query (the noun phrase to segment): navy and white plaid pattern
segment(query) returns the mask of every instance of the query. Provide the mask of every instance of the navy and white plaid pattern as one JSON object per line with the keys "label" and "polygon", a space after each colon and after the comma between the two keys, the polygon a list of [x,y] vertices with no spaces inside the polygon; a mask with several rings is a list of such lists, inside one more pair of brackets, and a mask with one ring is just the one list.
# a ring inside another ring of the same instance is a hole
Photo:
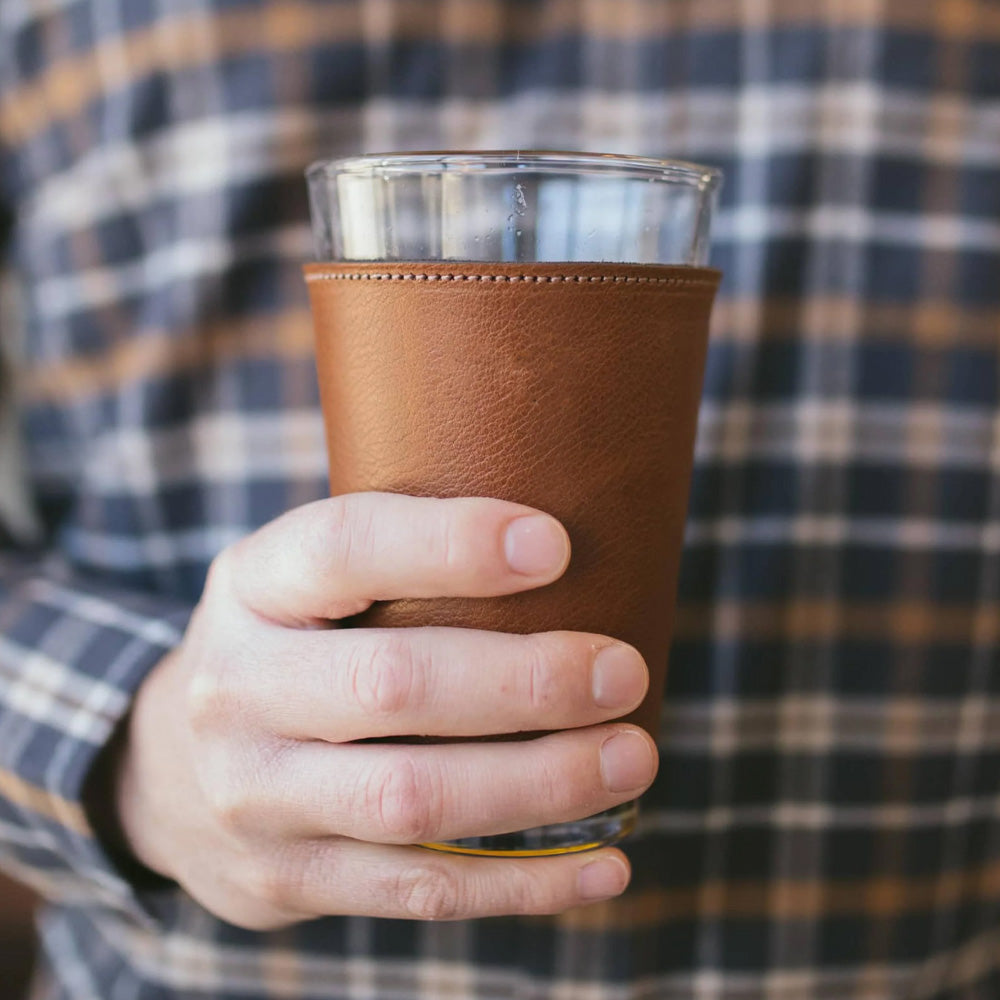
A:
{"label": "navy and white plaid pattern", "polygon": [[[996,0],[363,0],[4,0],[0,10],[0,177],[10,223],[6,262],[19,287],[24,341],[16,377],[28,482],[45,538],[33,548],[9,533],[0,562],[0,852],[4,865],[50,897],[42,928],[48,967],[38,998],[274,998],[414,1000],[982,1000],[1000,995],[1000,7]],[[78,797],[90,765],[145,673],[177,640],[215,552],[286,509],[324,494],[325,467],[301,263],[310,253],[302,167],[316,157],[376,150],[460,147],[589,149],[685,157],[726,170],[713,262],[725,271],[708,364],[674,650],[664,708],[661,772],[629,849],[636,875],[624,898],[557,917],[434,924],[331,918],[266,936],[221,925],[182,894],[132,888],[92,839]]]}

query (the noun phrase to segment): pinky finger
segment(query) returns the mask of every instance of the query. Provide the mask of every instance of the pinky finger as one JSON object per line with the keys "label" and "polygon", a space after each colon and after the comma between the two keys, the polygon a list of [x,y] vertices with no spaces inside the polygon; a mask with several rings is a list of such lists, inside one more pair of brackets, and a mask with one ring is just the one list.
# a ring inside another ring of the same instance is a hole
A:
{"label": "pinky finger", "polygon": [[507,915],[552,914],[619,895],[627,887],[631,872],[626,856],[616,848],[554,857],[515,859],[454,855],[415,847],[372,844],[357,841],[339,840],[306,844],[308,874],[302,871],[296,881],[303,898],[291,901],[300,910],[317,916],[335,914],[423,920],[455,920]]}

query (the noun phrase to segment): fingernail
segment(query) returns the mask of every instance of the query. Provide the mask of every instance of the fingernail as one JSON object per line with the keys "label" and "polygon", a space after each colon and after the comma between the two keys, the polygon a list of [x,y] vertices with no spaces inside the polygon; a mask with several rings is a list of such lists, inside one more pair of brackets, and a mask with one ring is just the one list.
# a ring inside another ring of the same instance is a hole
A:
{"label": "fingernail", "polygon": [[595,703],[603,708],[624,710],[638,704],[645,693],[647,685],[647,673],[644,660],[635,648],[623,643],[615,643],[599,650],[594,660],[592,675],[592,690]]}
{"label": "fingernail", "polygon": [[605,858],[601,860],[590,863],[578,872],[577,887],[580,898],[593,900],[604,899],[619,895],[627,887],[629,874],[625,864],[615,858]]}
{"label": "fingernail", "polygon": [[506,529],[505,542],[505,554],[510,568],[521,574],[534,577],[551,575],[565,564],[568,553],[568,544],[565,532],[556,520],[546,515],[531,515],[513,520]]}
{"label": "fingernail", "polygon": [[601,748],[601,771],[606,788],[612,792],[625,792],[644,788],[652,779],[655,768],[655,763],[646,740],[636,732],[624,731],[617,734],[605,741]]}

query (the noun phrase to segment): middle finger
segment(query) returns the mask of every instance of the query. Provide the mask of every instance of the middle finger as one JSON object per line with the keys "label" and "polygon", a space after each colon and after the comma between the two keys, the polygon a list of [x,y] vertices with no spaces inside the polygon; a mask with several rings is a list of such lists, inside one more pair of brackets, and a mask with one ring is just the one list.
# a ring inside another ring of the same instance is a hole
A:
{"label": "middle finger", "polygon": [[648,672],[641,656],[633,647],[598,634],[560,631],[524,635],[448,627],[424,627],[297,632],[282,630],[283,645],[273,653],[281,669],[255,671],[247,680],[242,696],[254,699],[259,716],[278,736],[339,742],[413,735],[463,737],[582,727],[617,718],[638,707],[648,688]]}

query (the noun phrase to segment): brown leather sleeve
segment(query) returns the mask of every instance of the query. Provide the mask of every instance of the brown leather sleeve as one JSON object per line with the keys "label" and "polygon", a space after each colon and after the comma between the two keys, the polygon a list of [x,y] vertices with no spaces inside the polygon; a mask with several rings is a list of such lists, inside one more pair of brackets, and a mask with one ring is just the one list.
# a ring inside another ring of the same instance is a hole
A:
{"label": "brown leather sleeve", "polygon": [[603,264],[351,264],[313,264],[305,267],[315,322],[318,367],[333,494],[374,490],[438,497],[491,496],[534,506],[559,518],[570,533],[574,555],[562,579],[538,590],[490,599],[413,599],[377,603],[349,623],[359,626],[449,625],[523,633],[556,629],[594,631],[633,643],[647,660],[654,678],[649,695],[633,719],[655,735],[667,660],[710,310],[720,273],[706,268]]}

